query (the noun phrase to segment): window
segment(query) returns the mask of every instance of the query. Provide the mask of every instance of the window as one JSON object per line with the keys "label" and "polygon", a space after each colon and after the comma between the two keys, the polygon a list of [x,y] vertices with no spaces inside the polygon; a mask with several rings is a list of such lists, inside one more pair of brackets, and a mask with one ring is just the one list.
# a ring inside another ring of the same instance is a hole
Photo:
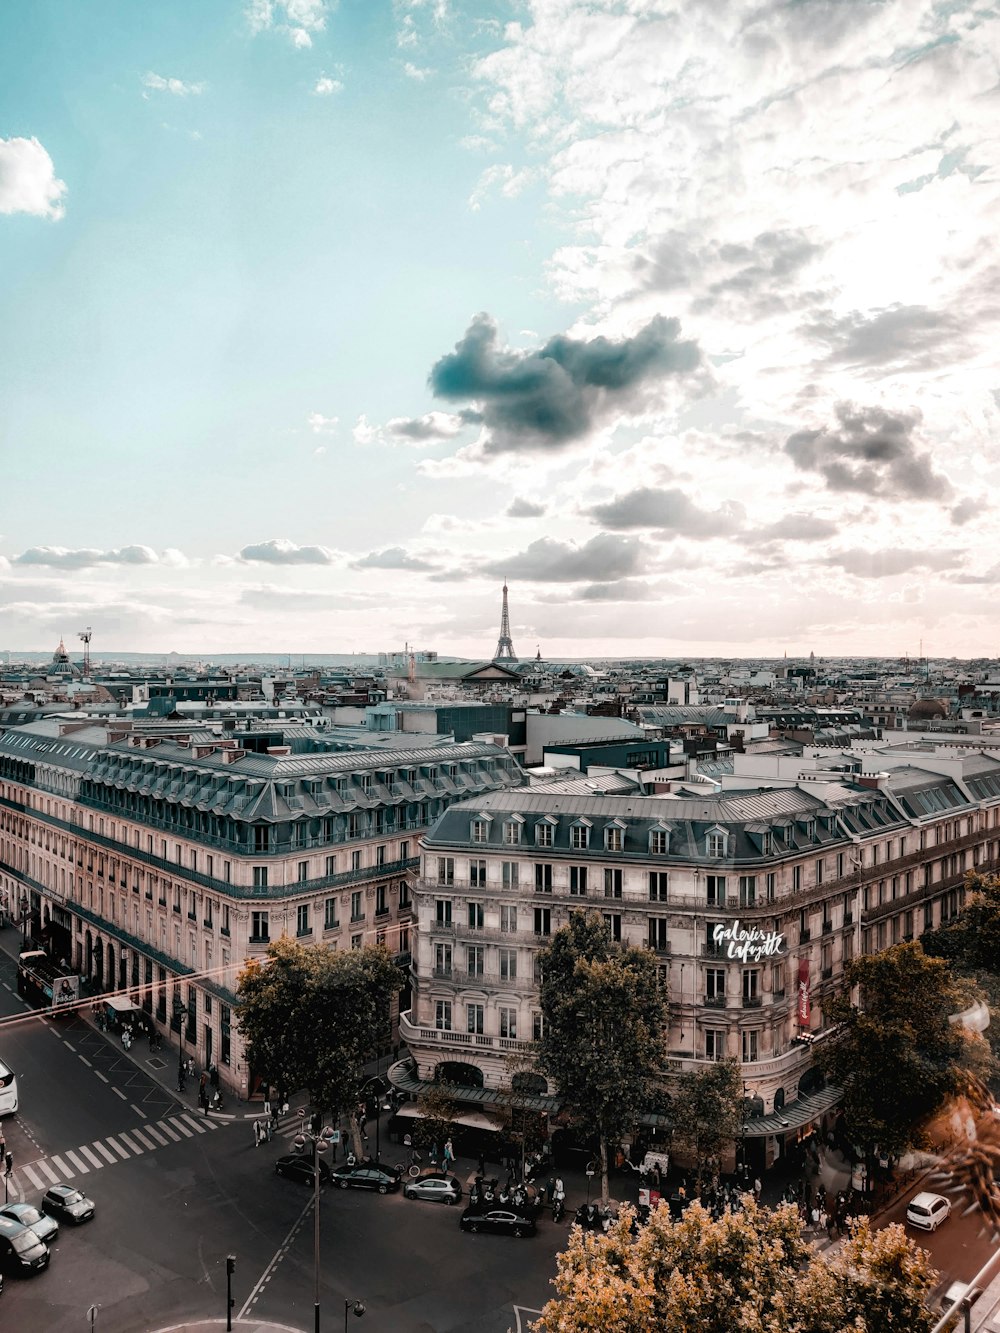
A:
{"label": "window", "polygon": [[751,1029],[741,1032],[742,1058],[743,1063],[756,1062],[759,1058],[759,1030]]}
{"label": "window", "polygon": [[204,919],[204,925],[209,928],[213,928],[213,900],[206,896],[205,901],[204,910],[205,914]]}
{"label": "window", "polygon": [[725,978],[726,974],[724,969],[708,968],[705,974],[706,999],[721,1008],[724,1004],[725,998]]}
{"label": "window", "polygon": [[484,976],[485,949],[482,945],[467,946],[467,971],[470,978]]}
{"label": "window", "polygon": [[439,857],[437,861],[437,884],[449,886],[454,885],[454,859],[449,857]]}
{"label": "window", "polygon": [[721,1030],[707,1029],[704,1034],[705,1038],[705,1058],[714,1061],[722,1061],[725,1057],[725,1031]]}
{"label": "window", "polygon": [[308,881],[309,875],[309,866],[307,861],[302,861],[298,863],[297,871],[298,870],[297,878],[300,883]]}
{"label": "window", "polygon": [[362,867],[362,854],[361,850],[353,850],[351,854],[351,871],[359,871]]}
{"label": "window", "polygon": [[362,891],[356,890],[351,893],[351,920],[356,921],[364,918],[363,896]]}
{"label": "window", "polygon": [[[376,846],[376,853],[375,862],[376,866],[383,866],[386,862],[386,848],[384,844]],[[382,814],[380,810],[377,814]]]}
{"label": "window", "polygon": [[773,871],[766,875],[766,901],[770,903],[774,901],[775,897],[776,881],[776,875]]}
{"label": "window", "polygon": [[759,970],[751,968],[742,970],[742,994],[745,1007],[752,1007],[760,1001],[759,984]]}
{"label": "window", "polygon": [[358,933],[351,936],[351,950],[360,950],[363,946],[363,934]]}
{"label": "window", "polygon": [[570,866],[569,871],[569,890],[571,895],[576,896],[586,896],[587,890],[587,867],[583,866]]}
{"label": "window", "polygon": [[399,843],[398,859],[401,861],[405,861],[409,859],[409,849],[410,845],[409,840],[404,840]]}
{"label": "window", "polygon": [[325,876],[330,877],[336,873],[336,857],[331,855],[325,858]]}
{"label": "window", "polygon": [[311,934],[309,904],[300,904],[297,908],[297,935],[302,936]]}
{"label": "window", "polygon": [[650,948],[660,952],[669,952],[668,920],[664,917],[651,917],[648,921],[648,944]]}
{"label": "window", "polygon": [[253,911],[251,917],[251,942],[257,943],[269,941],[269,914],[265,911]]}
{"label": "window", "polygon": [[513,1040],[517,1038],[517,1008],[502,1005],[499,1009],[499,1034],[501,1038]]}
{"label": "window", "polygon": [[802,870],[801,866],[797,865],[793,867],[792,877],[793,881],[792,886],[794,892],[800,891],[802,884]]}
{"label": "window", "polygon": [[353,839],[362,835],[363,829],[363,824],[361,815],[355,812],[348,815],[348,824],[347,835],[349,839]]}
{"label": "window", "polygon": [[551,934],[551,909],[547,908],[536,908],[534,910],[534,933],[539,936],[547,936]]}
{"label": "window", "polygon": [[727,845],[727,835],[721,831],[712,831],[706,835],[706,855],[711,858],[719,858],[726,855]]}
{"label": "window", "polygon": [[436,900],[436,922],[438,925],[449,926],[452,924],[452,904],[451,900],[442,900]]}
{"label": "window", "polygon": [[400,880],[398,888],[398,905],[400,912],[410,907],[411,902],[410,895],[410,886],[406,880]]}
{"label": "window", "polygon": [[535,864],[535,892],[552,893],[552,864]]}
{"label": "window", "polygon": [[466,1007],[466,1029],[469,1034],[482,1035],[484,1031],[484,1006],[480,1003],[468,1003]]}
{"label": "window", "polygon": [[604,897],[609,898],[622,898],[623,870],[606,868],[604,872]]}
{"label": "window", "polygon": [[622,833],[622,829],[616,825],[610,825],[605,828],[605,850],[613,852],[621,852],[623,844]]}
{"label": "window", "polygon": [[452,1031],[452,1005],[450,1001],[444,1000],[438,1000],[435,1004],[435,1026],[437,1030]]}
{"label": "window", "polygon": [[475,843],[484,843],[488,841],[489,827],[488,822],[483,820],[473,820],[471,827],[471,840]]}
{"label": "window", "polygon": [[468,928],[476,930],[480,930],[484,928],[484,906],[482,902],[474,901],[470,901],[467,906],[468,914]]}
{"label": "window", "polygon": [[665,830],[659,830],[653,829],[650,834],[649,850],[652,855],[666,855],[669,851],[669,832]]}
{"label": "window", "polygon": [[815,883],[818,885],[823,883],[824,875],[824,863],[823,859],[817,859],[815,863]]}
{"label": "window", "polygon": [[570,831],[571,835],[571,847],[575,850],[579,850],[586,849],[589,845],[589,836],[590,830],[588,826],[583,824],[573,824]]}
{"label": "window", "polygon": [[516,932],[518,928],[518,910],[516,906],[510,905],[501,905],[500,910],[500,928],[501,932],[510,933]]}
{"label": "window", "polygon": [[470,860],[469,875],[470,883],[471,887],[485,888],[486,884],[486,870],[487,864],[485,860]]}
{"label": "window", "polygon": [[337,918],[337,906],[336,899],[331,897],[326,899],[324,905],[324,930],[330,930],[336,928],[339,924]]}
{"label": "window", "polygon": [[605,913],[603,916],[604,921],[609,931],[610,936],[613,941],[621,942],[621,925],[622,919],[620,914],[609,914]]}
{"label": "window", "polygon": [[516,862],[502,862],[502,880],[503,888],[517,890],[519,882],[519,864]]}
{"label": "window", "polygon": [[845,854],[841,852],[837,854],[836,863],[836,874],[837,878],[842,878],[845,872]]}
{"label": "window", "polygon": [[537,1042],[543,1039],[545,1030],[544,1017],[541,1013],[535,1012],[532,1016],[532,1032],[533,1040]]}
{"label": "window", "polygon": [[535,826],[535,841],[537,846],[542,847],[551,847],[553,843],[553,828],[550,822],[541,822]]}
{"label": "window", "polygon": [[384,915],[388,912],[387,894],[388,886],[384,883],[376,886],[375,897],[375,911],[377,916]]}
{"label": "window", "polygon": [[741,875],[738,882],[739,892],[739,907],[750,907],[756,905],[757,898],[756,889],[756,876]]}
{"label": "window", "polygon": [[521,827],[519,823],[515,821],[509,821],[504,823],[503,828],[503,842],[507,845],[518,845],[521,840]]}
{"label": "window", "polygon": [[435,956],[434,973],[436,977],[450,977],[452,973],[452,945],[439,943],[435,945]]}
{"label": "window", "polygon": [[710,875],[706,877],[707,893],[707,905],[722,907],[726,906],[726,876]]}
{"label": "window", "polygon": [[230,908],[228,904],[222,905],[222,918],[221,933],[225,935],[230,935]]}
{"label": "window", "polygon": [[498,951],[499,971],[500,978],[504,980],[517,979],[517,949],[501,947]]}
{"label": "window", "polygon": [[668,897],[668,887],[669,877],[667,872],[649,872],[649,900],[653,902],[666,902]]}

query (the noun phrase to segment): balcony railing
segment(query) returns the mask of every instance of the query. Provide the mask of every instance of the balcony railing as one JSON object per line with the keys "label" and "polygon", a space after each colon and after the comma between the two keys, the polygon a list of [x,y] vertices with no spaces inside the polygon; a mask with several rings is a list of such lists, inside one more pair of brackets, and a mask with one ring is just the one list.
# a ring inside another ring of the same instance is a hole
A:
{"label": "balcony railing", "polygon": [[762,1007],[763,999],[762,995],[744,995],[742,998],[742,1007],[745,1009],[758,1008]]}

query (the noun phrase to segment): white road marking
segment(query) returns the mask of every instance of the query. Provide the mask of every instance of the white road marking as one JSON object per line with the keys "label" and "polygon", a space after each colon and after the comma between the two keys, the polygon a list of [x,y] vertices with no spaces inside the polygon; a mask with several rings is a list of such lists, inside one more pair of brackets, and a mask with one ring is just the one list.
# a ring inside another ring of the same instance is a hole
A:
{"label": "white road marking", "polygon": [[34,1170],[31,1165],[26,1165],[19,1168],[28,1178],[34,1188],[40,1190],[46,1188],[46,1184]]}
{"label": "white road marking", "polygon": [[75,1151],[66,1151],[66,1157],[73,1165],[77,1170],[84,1174],[89,1173],[90,1168]]}
{"label": "white road marking", "polygon": [[274,1270],[285,1254],[294,1236],[313,1206],[313,1198],[310,1198],[297,1219],[280,1245],[255,1286],[251,1291],[245,1303],[237,1315],[237,1320],[242,1320],[255,1302],[260,1293],[269,1280]]}
{"label": "white road marking", "polygon": [[52,1163],[62,1176],[73,1178],[76,1174],[72,1168],[67,1164],[57,1155],[53,1155],[51,1159]]}
{"label": "white road marking", "polygon": [[104,1144],[99,1141],[94,1141],[93,1147],[104,1156],[109,1163],[115,1164],[118,1159],[109,1150]]}
{"label": "white road marking", "polygon": [[94,1167],[99,1168],[103,1167],[104,1163],[88,1146],[81,1146],[79,1149],[80,1154],[84,1156]]}

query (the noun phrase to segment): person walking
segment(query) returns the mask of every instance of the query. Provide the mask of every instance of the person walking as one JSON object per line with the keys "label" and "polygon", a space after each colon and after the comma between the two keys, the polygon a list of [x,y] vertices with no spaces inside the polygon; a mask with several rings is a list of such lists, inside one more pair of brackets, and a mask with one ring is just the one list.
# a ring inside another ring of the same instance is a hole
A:
{"label": "person walking", "polygon": [[261,1123],[259,1119],[255,1119],[253,1123],[253,1130],[255,1145],[255,1147],[259,1147],[261,1140]]}
{"label": "person walking", "polygon": [[761,1199],[762,1187],[762,1183],[759,1176],[754,1178],[753,1187],[753,1192],[755,1201],[758,1205]]}
{"label": "person walking", "polygon": [[479,1154],[478,1163],[478,1175],[481,1177],[485,1177],[486,1171],[486,1161],[485,1150],[481,1150]]}
{"label": "person walking", "polygon": [[455,1161],[455,1156],[452,1141],[449,1137],[445,1142],[443,1152],[443,1167],[446,1172],[451,1170]]}

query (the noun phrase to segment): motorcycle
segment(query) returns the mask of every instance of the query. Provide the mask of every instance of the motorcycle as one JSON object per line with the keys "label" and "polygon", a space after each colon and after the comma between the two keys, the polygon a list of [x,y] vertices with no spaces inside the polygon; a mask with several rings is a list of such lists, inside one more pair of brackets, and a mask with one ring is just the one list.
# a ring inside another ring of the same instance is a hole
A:
{"label": "motorcycle", "polygon": [[561,1193],[557,1193],[553,1199],[552,1208],[552,1216],[554,1222],[561,1222],[565,1212],[565,1195]]}

